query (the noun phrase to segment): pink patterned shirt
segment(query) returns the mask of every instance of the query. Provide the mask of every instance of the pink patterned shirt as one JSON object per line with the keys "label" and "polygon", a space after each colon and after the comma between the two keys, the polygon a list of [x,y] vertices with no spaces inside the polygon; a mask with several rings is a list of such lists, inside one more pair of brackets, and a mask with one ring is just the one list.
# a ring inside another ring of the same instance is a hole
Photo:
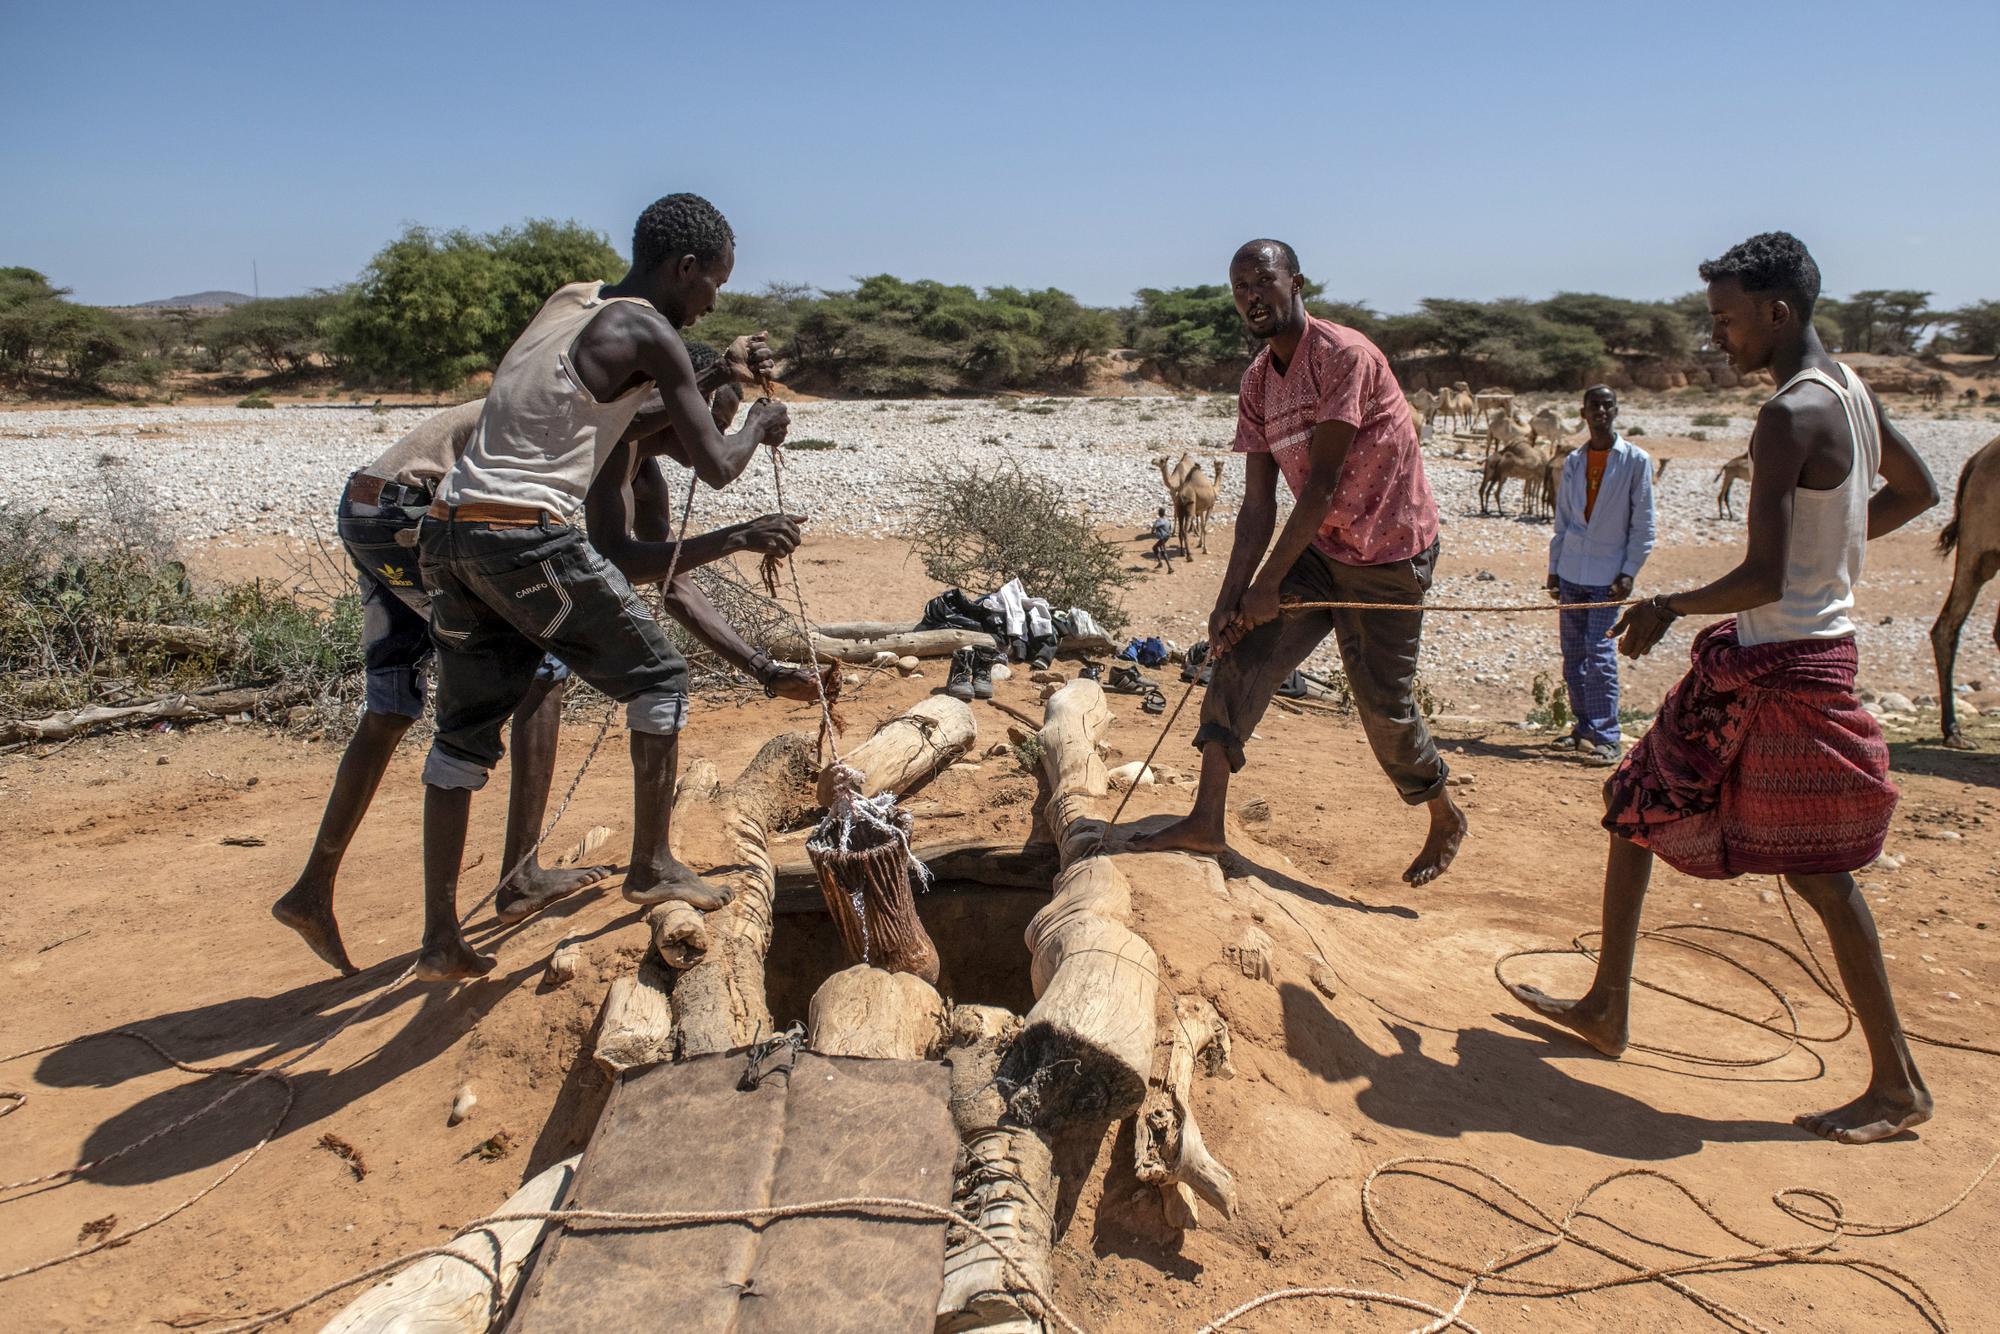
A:
{"label": "pink patterned shirt", "polygon": [[1438,512],[1424,472],[1417,427],[1402,391],[1382,352],[1360,332],[1311,316],[1291,364],[1281,373],[1273,364],[1269,346],[1259,353],[1242,377],[1234,452],[1272,454],[1295,497],[1304,489],[1310,470],[1310,436],[1318,422],[1345,422],[1356,428],[1332,503],[1313,545],[1329,558],[1347,565],[1375,565],[1415,557],[1429,548],[1439,534]]}

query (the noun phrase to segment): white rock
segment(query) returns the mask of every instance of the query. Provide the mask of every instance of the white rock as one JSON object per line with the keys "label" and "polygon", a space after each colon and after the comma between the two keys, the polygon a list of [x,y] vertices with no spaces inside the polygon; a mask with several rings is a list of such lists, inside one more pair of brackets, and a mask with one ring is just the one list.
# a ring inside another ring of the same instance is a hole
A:
{"label": "white rock", "polygon": [[1914,714],[1916,707],[1908,697],[1896,692],[1888,692],[1881,695],[1878,701],[1882,712],[1896,714]]}
{"label": "white rock", "polygon": [[1154,771],[1140,761],[1133,761],[1109,771],[1108,776],[1113,787],[1121,790],[1135,786],[1153,785],[1157,780]]}

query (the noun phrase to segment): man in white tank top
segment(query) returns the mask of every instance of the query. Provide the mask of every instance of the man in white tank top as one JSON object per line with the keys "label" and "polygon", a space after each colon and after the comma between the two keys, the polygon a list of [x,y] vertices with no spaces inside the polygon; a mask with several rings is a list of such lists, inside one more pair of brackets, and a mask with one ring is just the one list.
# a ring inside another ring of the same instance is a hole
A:
{"label": "man in white tank top", "polygon": [[1692,671],[1669,693],[1652,727],[1607,782],[1605,827],[1612,833],[1602,915],[1603,945],[1593,986],[1579,1000],[1561,1003],[1522,983],[1508,989],[1534,1013],[1574,1030],[1600,1052],[1617,1057],[1627,1046],[1631,976],[1643,902],[1655,853],[1685,873],[1708,878],[1775,873],[1816,911],[1827,930],[1843,984],[1869,1048],[1872,1078],[1862,1095],[1837,1109],[1795,1118],[1800,1127],[1841,1143],[1886,1140],[1931,1118],[1932,1098],[1913,1063],[1894,1004],[1871,915],[1850,873],[1878,856],[1895,803],[1882,733],[1852,693],[1857,660],[1851,610],[1865,542],[1904,525],[1940,498],[1929,471],[1853,371],[1832,360],[1811,325],[1820,272],[1803,244],[1787,233],[1765,233],[1702,265],[1715,343],[1739,373],[1769,369],[1780,387],[1761,410],[1750,443],[1752,470],[1746,554],[1736,567],[1708,585],[1635,604],[1612,629],[1627,656],[1642,656],[1684,615],[1729,616],[1696,636]]}
{"label": "man in white tank top", "polygon": [[[494,377],[480,425],[440,489],[419,534],[423,576],[432,593],[431,631],[436,645],[438,725],[425,767],[425,931],[416,974],[423,980],[471,979],[490,971],[495,960],[470,950],[457,925],[456,888],[472,797],[501,755],[501,726],[520,701],[544,652],[553,654],[594,687],[625,704],[634,770],[634,834],[623,896],[637,904],[679,899],[709,911],[727,902],[730,894],[689,872],[669,852],[670,803],[687,705],[687,668],[623,573],[588,543],[581,521],[586,495],[655,386],[680,451],[701,480],[719,489],[741,473],[760,444],[780,444],[789,422],[784,405],[766,400],[751,406],[741,431],[724,436],[711,418],[679,330],[708,313],[733,267],[733,232],[707,200],[683,193],[658,200],[641,215],[634,234],[632,268],[618,284],[574,283],[554,293],[505,355]],[[673,543],[659,540],[626,552],[635,565],[664,575]],[[682,569],[698,560],[696,544],[721,555],[720,535],[690,538]]]}

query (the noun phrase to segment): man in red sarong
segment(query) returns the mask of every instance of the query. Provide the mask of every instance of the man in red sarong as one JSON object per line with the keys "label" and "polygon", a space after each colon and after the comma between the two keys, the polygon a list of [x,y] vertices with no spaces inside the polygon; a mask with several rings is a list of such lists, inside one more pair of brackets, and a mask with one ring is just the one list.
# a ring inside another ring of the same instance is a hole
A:
{"label": "man in red sarong", "polygon": [[1811,325],[1820,273],[1803,244],[1788,234],[1767,232],[1702,265],[1714,342],[1739,372],[1770,368],[1780,387],[1761,410],[1751,439],[1752,479],[1746,554],[1738,567],[1703,588],[1659,596],[1630,608],[1611,632],[1631,658],[1648,653],[1681,615],[1735,615],[1704,628],[1693,643],[1691,672],[1669,693],[1653,726],[1605,784],[1610,849],[1604,889],[1601,954],[1592,988],[1578,1000],[1563,1003],[1519,983],[1508,989],[1537,1015],[1570,1028],[1604,1055],[1626,1050],[1632,969],[1645,892],[1655,854],[1686,874],[1717,879],[1752,873],[1779,874],[1822,920],[1872,1062],[1869,1086],[1840,1108],[1795,1119],[1803,1129],[1846,1144],[1889,1138],[1930,1118],[1933,1101],[1913,1062],[1897,1016],[1871,915],[1850,873],[1879,855],[1896,799],[1880,728],[1853,694],[1857,659],[1851,611],[1865,543],[1903,525],[1940,499],[1930,472],[1854,371],[1832,360]]}

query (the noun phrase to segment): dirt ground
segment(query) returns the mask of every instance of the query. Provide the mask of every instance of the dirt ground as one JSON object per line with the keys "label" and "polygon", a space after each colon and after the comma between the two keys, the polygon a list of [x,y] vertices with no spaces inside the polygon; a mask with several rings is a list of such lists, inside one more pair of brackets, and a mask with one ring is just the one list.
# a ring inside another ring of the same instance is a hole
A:
{"label": "dirt ground", "polygon": [[[1137,926],[1159,950],[1168,987],[1211,997],[1235,1034],[1234,1079],[1199,1081],[1195,1104],[1211,1150],[1238,1176],[1240,1213],[1174,1238],[1132,1177],[1117,1132],[1086,1148],[1057,1261],[1058,1298],[1094,1331],[1189,1330],[1247,1297],[1284,1285],[1343,1284],[1449,1303],[1452,1287],[1416,1251],[1473,1265],[1534,1235],[1461,1189],[1406,1175],[1376,1179],[1382,1238],[1364,1229],[1359,1192],[1374,1167],[1407,1154],[1474,1163],[1557,1217],[1594,1181],[1631,1166],[1667,1172],[1759,1245],[1823,1240],[1770,1202],[1789,1186],[1831,1191],[1853,1219],[1888,1223],[1932,1212],[1966,1187],[2000,1142],[1995,1059],[1920,1045],[1938,1119],[1881,1147],[1835,1148],[1792,1128],[1791,1116],[1844,1102],[1866,1075],[1858,1037],[1791,1050],[1771,1033],[1652,992],[1635,1002],[1635,1039],[1766,1065],[1704,1067],[1641,1052],[1606,1062],[1514,1011],[1494,980],[1494,960],[1516,948],[1560,949],[1595,923],[1605,839],[1594,821],[1600,773],[1544,756],[1541,736],[1519,729],[1523,693],[1444,680],[1451,718],[1437,725],[1473,830],[1452,873],[1420,892],[1397,880],[1421,833],[1377,770],[1351,717],[1271,712],[1235,793],[1268,801],[1269,820],[1233,827],[1227,897],[1188,902],[1136,885]],[[65,1182],[11,1191],[0,1206],[0,1271],[154,1219],[261,1149],[211,1195],[126,1244],[6,1284],[0,1328],[195,1328],[276,1308],[342,1275],[442,1238],[584,1141],[604,1091],[586,1047],[604,987],[643,947],[638,915],[609,884],[513,929],[481,912],[472,933],[501,966],[476,985],[378,990],[407,964],[419,930],[420,742],[406,742],[350,854],[337,905],[362,976],[335,979],[265,912],[302,864],[339,753],[337,744],[215,723],[190,730],[86,739],[46,755],[0,757],[0,1051],[86,1039],[0,1067],[0,1088],[26,1095],[10,1115],[0,1101],[0,1179],[15,1180],[99,1159],[214,1097],[227,1077],[179,1071],[114,1029],[135,1029],[193,1065],[269,1065],[296,1054],[373,999],[376,1010],[290,1071],[290,1095],[267,1081],[207,1120]],[[1976,753],[1936,746],[1934,714],[1890,739],[1902,798],[1886,860],[1863,874],[1907,1026],[1921,1033],[1991,1045],[2000,952],[2000,716],[1972,720]],[[1689,1286],[1776,1329],[1921,1329],[1919,1312],[1883,1282],[1824,1264],[1691,1279]],[[1980,1261],[2000,1212],[2000,1182],[1987,1182],[1949,1216],[1907,1235],[1844,1240],[1837,1254],[1903,1270],[1960,1329],[1996,1328]],[[1562,1298],[1476,1295],[1465,1314],[1480,1329],[1666,1329],[1705,1323],[1685,1297],[1649,1284]],[[1649,1261],[1743,1248],[1658,1180],[1624,1179],[1596,1198],[1580,1231]],[[804,548],[800,564],[816,616],[831,620],[921,604],[933,589],[897,543],[844,540]],[[927,837],[1030,837],[1037,785],[1005,755],[947,771],[910,803]],[[1701,882],[1658,871],[1646,925],[1700,922],[1797,945],[1772,881]],[[775,731],[811,725],[806,709],[764,703],[700,709],[685,746],[732,774]],[[1649,941],[1641,974],[1763,1019],[1779,1013],[1769,993],[1715,960]],[[1873,549],[1864,612],[1929,619],[1944,573],[1923,550]],[[1227,532],[1194,567],[1146,577],[1130,604],[1140,625],[1197,627],[1220,571]],[[564,849],[597,823],[630,837],[629,772],[614,736],[550,843]],[[1808,1035],[1838,1032],[1842,1015],[1779,950],[1738,937],[1722,946],[1785,993]],[[1241,1322],[1245,1329],[1409,1328],[1413,1313],[1333,1300],[1274,1306]],[[505,786],[499,778],[475,804],[466,903],[497,875]],[[923,680],[869,679],[849,705],[856,731],[942,683],[936,663]],[[1618,1266],[1569,1247],[1516,1273],[1546,1283],[1610,1278]],[[1112,762],[1143,757],[1159,723],[1117,698]],[[1272,977],[1245,978],[1223,955],[1254,924],[1276,942]],[[1682,668],[1687,631],[1627,679],[1647,705]],[[1575,990],[1588,968],[1576,957],[1516,960],[1508,974]],[[587,942],[587,968],[566,988],[543,983],[546,955],[564,937]],[[1661,581],[1690,580],[1726,558],[1715,547],[1661,553]],[[1128,820],[1182,810],[1192,787],[1173,780],[1135,795]],[[1864,678],[1916,693],[1928,663],[1871,661],[1863,638]],[[1170,779],[1192,774],[1191,714],[1160,753]],[[565,732],[558,790],[581,760],[595,717],[578,715]],[[1000,684],[1000,699],[1038,715],[1034,688],[1021,675]],[[981,749],[1005,738],[1006,715],[980,705]],[[1025,957],[1014,915],[983,944]],[[462,1084],[480,1100],[465,1124],[445,1125]],[[255,549],[212,555],[214,572],[259,559]],[[1499,1203],[1497,1190],[1446,1169],[1445,1178]],[[339,1306],[335,1298],[292,1322],[309,1329]],[[1496,568],[1504,592],[1539,572]],[[1967,633],[1979,645],[1991,599]]]}

